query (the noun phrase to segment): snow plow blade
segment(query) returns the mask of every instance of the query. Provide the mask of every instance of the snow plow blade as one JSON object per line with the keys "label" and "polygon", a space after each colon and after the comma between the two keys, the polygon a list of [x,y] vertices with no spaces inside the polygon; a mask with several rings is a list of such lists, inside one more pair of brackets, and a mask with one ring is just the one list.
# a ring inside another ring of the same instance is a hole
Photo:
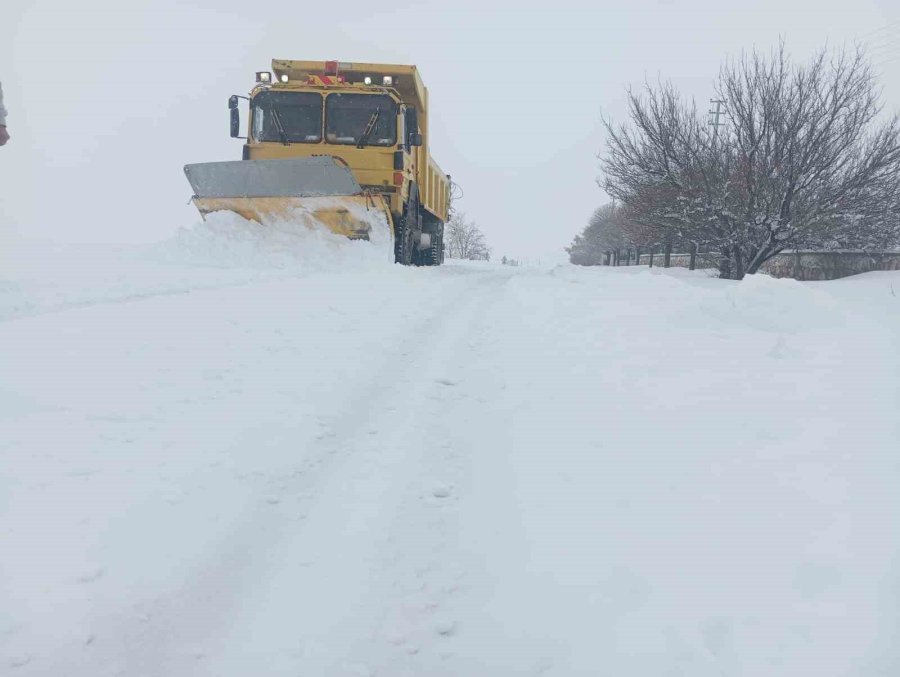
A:
{"label": "snow plow blade", "polygon": [[321,223],[334,233],[354,239],[368,239],[374,217],[379,221],[384,220],[388,226],[392,225],[390,211],[381,196],[365,194],[347,166],[334,158],[325,156],[279,160],[247,160],[192,164],[185,166],[184,171],[194,191],[192,201],[203,216],[216,211],[230,211],[266,226],[288,221],[300,221],[311,227]]}

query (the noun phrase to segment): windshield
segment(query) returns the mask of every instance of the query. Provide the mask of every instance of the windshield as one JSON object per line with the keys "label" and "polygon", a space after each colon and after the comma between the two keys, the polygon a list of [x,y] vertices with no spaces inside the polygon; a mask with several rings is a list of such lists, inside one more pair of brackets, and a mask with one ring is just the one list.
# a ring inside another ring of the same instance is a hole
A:
{"label": "windshield", "polygon": [[326,97],[326,139],[328,143],[341,144],[359,144],[362,138],[362,145],[391,146],[396,143],[397,115],[397,105],[389,96],[383,95],[351,94],[335,93]]}
{"label": "windshield", "polygon": [[253,137],[258,141],[270,141],[286,143],[317,143],[321,141],[322,127],[322,97],[317,93],[280,92],[264,91],[253,98],[251,105],[253,116]]}

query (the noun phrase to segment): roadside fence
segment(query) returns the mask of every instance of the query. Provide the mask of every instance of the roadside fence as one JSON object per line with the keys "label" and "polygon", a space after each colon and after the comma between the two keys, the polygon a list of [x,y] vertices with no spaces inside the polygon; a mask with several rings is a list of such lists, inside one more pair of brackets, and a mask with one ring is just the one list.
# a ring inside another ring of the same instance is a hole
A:
{"label": "roadside fence", "polygon": [[[779,253],[762,265],[760,271],[778,278],[791,278],[803,281],[836,279],[865,272],[884,270],[900,270],[900,250],[889,250],[876,252],[857,250],[820,251],[816,250],[793,250]],[[650,267],[679,267],[691,270],[717,268],[722,255],[714,252],[700,252],[695,245],[689,252],[675,252],[669,247],[644,249],[637,247],[611,249],[604,252],[600,265],[619,266],[644,265]]]}

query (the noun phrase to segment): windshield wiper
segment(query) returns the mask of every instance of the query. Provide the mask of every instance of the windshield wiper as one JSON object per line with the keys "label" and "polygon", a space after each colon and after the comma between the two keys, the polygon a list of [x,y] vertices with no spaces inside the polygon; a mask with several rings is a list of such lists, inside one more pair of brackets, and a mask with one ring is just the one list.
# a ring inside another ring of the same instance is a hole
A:
{"label": "windshield wiper", "polygon": [[271,107],[272,116],[283,145],[287,146],[291,145],[283,125],[276,107],[275,107],[274,102]]}
{"label": "windshield wiper", "polygon": [[370,117],[364,130],[360,137],[356,147],[360,149],[367,145],[369,138],[372,134],[380,116],[381,108],[377,107]]}

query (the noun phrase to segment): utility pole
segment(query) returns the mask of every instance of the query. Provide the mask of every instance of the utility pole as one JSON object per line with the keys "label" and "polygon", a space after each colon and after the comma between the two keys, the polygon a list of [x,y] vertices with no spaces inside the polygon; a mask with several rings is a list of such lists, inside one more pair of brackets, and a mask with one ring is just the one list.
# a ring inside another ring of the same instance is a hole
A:
{"label": "utility pole", "polygon": [[719,127],[724,126],[725,122],[720,122],[720,117],[727,112],[721,108],[726,101],[717,99],[715,100],[710,100],[710,104],[715,104],[715,110],[709,110],[710,118],[710,125],[713,126],[714,137],[714,141],[717,140],[718,132]]}

